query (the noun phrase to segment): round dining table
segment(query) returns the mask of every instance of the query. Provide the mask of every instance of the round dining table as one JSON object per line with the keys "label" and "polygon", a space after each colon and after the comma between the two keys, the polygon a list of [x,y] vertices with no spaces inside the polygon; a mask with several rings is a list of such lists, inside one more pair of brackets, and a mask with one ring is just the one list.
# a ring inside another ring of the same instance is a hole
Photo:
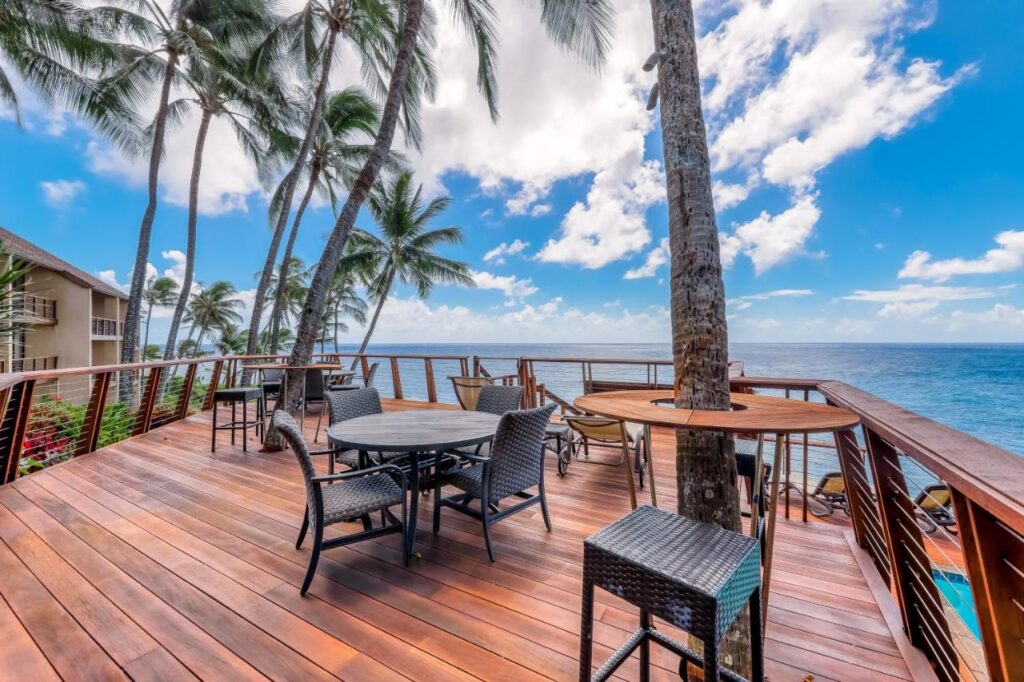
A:
{"label": "round dining table", "polygon": [[[332,449],[359,451],[361,466],[369,465],[369,452],[407,453],[409,458],[409,486],[412,493],[409,512],[409,553],[413,551],[418,509],[421,464],[429,467],[429,460],[420,460],[433,456],[435,465],[439,467],[443,454],[454,449],[484,444],[493,439],[500,419],[497,415],[473,411],[426,409],[400,412],[387,412],[350,419],[327,427],[327,437]],[[436,478],[434,484],[440,484]]]}
{"label": "round dining table", "polygon": [[[574,406],[585,412],[644,425],[649,440],[651,426],[730,433],[757,434],[757,444],[753,490],[755,496],[761,495],[764,434],[775,434],[774,461],[766,524],[762,532],[761,525],[762,504],[755,504],[751,510],[751,534],[757,538],[764,531],[765,547],[763,585],[765,604],[762,613],[766,623],[780,480],[784,449],[789,460],[789,434],[832,433],[838,438],[840,433],[849,432],[859,423],[859,417],[850,411],[829,405],[746,393],[730,393],[731,410],[682,409],[674,407],[674,390],[628,390],[589,394],[575,399]],[[652,499],[656,507],[653,469],[649,469]]]}

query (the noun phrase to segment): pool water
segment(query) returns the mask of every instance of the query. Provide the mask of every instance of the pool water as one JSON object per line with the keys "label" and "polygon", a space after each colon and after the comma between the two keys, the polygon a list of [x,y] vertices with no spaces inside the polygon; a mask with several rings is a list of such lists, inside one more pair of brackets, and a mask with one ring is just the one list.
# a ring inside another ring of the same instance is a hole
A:
{"label": "pool water", "polygon": [[976,639],[980,639],[980,630],[970,586],[966,578],[958,573],[937,570],[933,570],[933,575],[937,586],[945,599],[957,612],[962,620],[974,635]]}

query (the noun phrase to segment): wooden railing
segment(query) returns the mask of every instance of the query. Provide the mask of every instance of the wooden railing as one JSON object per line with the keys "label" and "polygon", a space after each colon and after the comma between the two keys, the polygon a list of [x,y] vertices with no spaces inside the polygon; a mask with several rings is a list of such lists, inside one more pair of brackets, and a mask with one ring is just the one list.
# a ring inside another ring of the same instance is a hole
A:
{"label": "wooden railing", "polygon": [[[839,381],[736,376],[732,378],[732,390],[772,392],[795,399],[824,401],[855,412],[861,418],[861,429],[840,432],[831,443],[794,437],[804,445],[803,492],[808,490],[806,452],[827,446],[845,482],[853,535],[895,597],[908,639],[923,652],[940,680],[1017,680],[1024,669],[1024,458],[908,411]],[[8,482],[35,467],[82,454],[210,407],[215,387],[242,382],[247,364],[284,360],[286,356],[238,356],[20,373],[0,376],[0,483]],[[625,387],[671,386],[671,372],[666,361],[575,358],[497,358],[482,356],[330,353],[317,355],[317,360],[355,362],[365,373],[375,361],[391,370],[391,395],[403,399],[402,371],[419,366],[428,400],[438,402],[443,366],[463,374],[490,375],[503,383],[522,384],[528,405],[558,399],[571,409],[570,395],[555,396],[537,370],[577,363],[584,390],[603,390],[612,384]],[[980,643],[963,636],[964,626],[940,591],[937,579],[952,565],[969,581],[981,633]],[[923,471],[950,490],[955,528],[922,529],[924,511],[911,484]],[[635,381],[620,373],[601,377],[594,370],[605,365],[632,367]],[[130,400],[118,400],[120,380],[132,387]],[[500,362],[515,367],[515,373],[492,371]],[[784,485],[792,483],[786,461]],[[788,517],[790,495],[783,496]]]}
{"label": "wooden railing", "polygon": [[11,295],[10,304],[13,317],[16,321],[22,321],[37,322],[41,321],[50,322],[56,322],[57,316],[57,301],[51,298],[20,292],[16,292]]}
{"label": "wooden railing", "polygon": [[122,323],[118,320],[99,317],[93,317],[91,323],[92,336],[119,337],[122,335]]}

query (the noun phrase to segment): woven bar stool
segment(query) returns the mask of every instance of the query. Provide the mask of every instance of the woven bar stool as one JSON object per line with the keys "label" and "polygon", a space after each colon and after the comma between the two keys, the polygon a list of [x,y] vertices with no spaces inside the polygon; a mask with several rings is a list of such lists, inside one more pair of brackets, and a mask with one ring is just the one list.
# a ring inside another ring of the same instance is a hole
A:
{"label": "woven bar stool", "polygon": [[[235,431],[241,430],[243,435],[242,444],[243,451],[247,451],[247,430],[255,427],[258,436],[262,442],[264,426],[264,411],[263,392],[261,388],[256,386],[221,389],[214,392],[213,407],[212,451],[216,452],[216,435],[219,430],[231,430],[231,443],[235,444]],[[231,421],[220,424],[217,420],[217,413],[218,403],[231,403]],[[256,400],[256,412],[254,421],[248,419],[248,402]],[[236,407],[240,402],[242,409],[242,418],[240,422],[237,418]]]}
{"label": "woven bar stool", "polygon": [[[719,667],[719,643],[744,605],[750,605],[753,672],[753,681],[764,681],[761,623],[761,568],[758,542],[753,538],[643,505],[585,541],[580,666],[579,680],[607,680],[635,649],[640,648],[640,680],[649,679],[649,647],[652,640],[681,656],[680,675],[686,680],[686,661],[704,665],[704,680],[742,681],[743,677]],[[594,587],[600,587],[640,608],[640,628],[591,677]],[[694,651],[659,632],[651,622],[656,616],[703,641],[703,659]]]}

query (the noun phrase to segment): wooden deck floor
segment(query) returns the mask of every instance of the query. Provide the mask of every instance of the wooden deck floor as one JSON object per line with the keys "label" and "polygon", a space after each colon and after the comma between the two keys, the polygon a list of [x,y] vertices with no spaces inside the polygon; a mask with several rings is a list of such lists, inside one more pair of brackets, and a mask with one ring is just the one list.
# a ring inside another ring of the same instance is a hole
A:
{"label": "wooden deck floor", "polygon": [[[397,535],[325,552],[308,598],[297,594],[310,551],[293,547],[305,500],[299,471],[291,452],[267,454],[225,446],[209,453],[209,415],[203,414],[21,479],[0,491],[0,680],[95,679],[343,679],[347,680],[576,679],[582,539],[628,510],[620,469],[575,463],[566,478],[548,477],[554,532],[546,534],[537,509],[509,518],[493,528],[499,561],[489,564],[476,522],[445,511],[440,537],[429,533],[430,499],[420,506],[419,561],[404,569]],[[767,637],[768,670],[773,680],[875,680],[911,679],[908,667],[841,528],[782,521],[779,531]],[[602,661],[637,625],[633,610],[599,590],[595,655]],[[661,507],[673,508],[669,432],[654,434]],[[675,679],[677,658],[655,649],[656,679]],[[620,670],[623,679],[636,678],[635,660]]]}

